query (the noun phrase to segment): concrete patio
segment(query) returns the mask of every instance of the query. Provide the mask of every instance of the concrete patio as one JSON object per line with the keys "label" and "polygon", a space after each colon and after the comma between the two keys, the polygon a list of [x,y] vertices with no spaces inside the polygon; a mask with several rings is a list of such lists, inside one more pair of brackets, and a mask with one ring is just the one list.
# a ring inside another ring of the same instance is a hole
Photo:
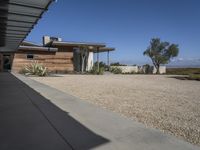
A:
{"label": "concrete patio", "polygon": [[97,135],[85,127],[73,118],[66,112],[57,107],[48,100],[30,88],[12,75],[8,73],[1,73],[0,76],[0,149],[3,150],[69,150],[78,149],[87,150],[108,142],[108,140],[102,137]]}
{"label": "concrete patio", "polygon": [[75,150],[87,150],[91,149],[98,150],[159,150],[199,150],[200,148],[178,139],[172,136],[164,134],[157,130],[151,128],[147,128],[142,124],[127,119],[116,114],[97,107],[72,96],[18,74],[2,73],[0,75],[0,150],[21,150],[25,149],[38,150],[62,150],[66,150],[70,149]]}

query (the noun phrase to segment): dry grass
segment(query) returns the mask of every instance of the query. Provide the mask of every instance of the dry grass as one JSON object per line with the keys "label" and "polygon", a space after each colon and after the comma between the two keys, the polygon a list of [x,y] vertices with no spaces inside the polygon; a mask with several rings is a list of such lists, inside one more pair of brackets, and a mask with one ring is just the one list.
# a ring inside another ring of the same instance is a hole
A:
{"label": "dry grass", "polygon": [[171,74],[176,75],[187,75],[196,74],[200,74],[200,68],[167,68],[167,74],[169,74],[173,75]]}
{"label": "dry grass", "polygon": [[139,121],[147,125],[158,129],[184,139],[189,142],[200,145],[200,82],[196,81],[177,80],[168,76],[139,75],[107,75],[102,76],[82,75],[67,75],[63,77],[32,78],[38,81],[63,91],[69,93],[82,99],[115,112],[117,112],[125,116]]}

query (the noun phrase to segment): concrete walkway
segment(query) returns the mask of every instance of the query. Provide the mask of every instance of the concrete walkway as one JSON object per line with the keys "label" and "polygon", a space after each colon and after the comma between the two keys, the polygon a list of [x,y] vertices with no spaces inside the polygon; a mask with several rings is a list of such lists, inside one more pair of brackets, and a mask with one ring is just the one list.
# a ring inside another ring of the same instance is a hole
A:
{"label": "concrete walkway", "polygon": [[[20,75],[16,74],[15,75],[20,81],[10,74],[0,74],[0,149],[2,150],[6,149],[13,150],[33,149],[38,150],[53,149],[60,150],[64,149],[87,150],[91,149],[96,150],[175,150],[200,150],[200,148],[178,139],[172,136],[164,134],[157,130],[148,128],[141,124],[122,117],[117,114],[104,110],[86,102],[50,87],[42,84]],[[27,87],[24,83],[28,85]]]}
{"label": "concrete walkway", "polygon": [[0,73],[0,150],[72,150],[77,149],[86,150],[91,149],[105,143],[109,142],[108,140],[98,135],[91,131],[79,122],[70,116],[68,112],[64,111],[57,107],[48,100],[16,78],[12,75],[8,73]]}

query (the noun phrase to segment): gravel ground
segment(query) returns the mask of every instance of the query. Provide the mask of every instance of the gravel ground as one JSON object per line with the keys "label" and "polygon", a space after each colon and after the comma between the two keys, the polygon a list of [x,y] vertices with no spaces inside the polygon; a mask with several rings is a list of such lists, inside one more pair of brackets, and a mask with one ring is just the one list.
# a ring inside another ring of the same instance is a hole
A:
{"label": "gravel ground", "polygon": [[134,119],[145,124],[145,125],[159,129],[164,132],[172,134],[189,142],[200,146],[200,82],[196,81],[188,81],[175,79],[170,76],[144,75],[106,75],[102,76],[82,75],[67,75],[60,77],[31,77],[32,79],[48,85],[92,103],[115,112],[117,112],[129,118]]}

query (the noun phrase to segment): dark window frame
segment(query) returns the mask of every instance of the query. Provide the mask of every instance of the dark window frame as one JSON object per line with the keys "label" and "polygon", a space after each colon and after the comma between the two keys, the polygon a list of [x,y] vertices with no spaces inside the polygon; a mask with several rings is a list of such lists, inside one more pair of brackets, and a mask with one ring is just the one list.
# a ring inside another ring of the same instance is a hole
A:
{"label": "dark window frame", "polygon": [[33,60],[34,58],[34,54],[27,54],[26,57],[28,60]]}

